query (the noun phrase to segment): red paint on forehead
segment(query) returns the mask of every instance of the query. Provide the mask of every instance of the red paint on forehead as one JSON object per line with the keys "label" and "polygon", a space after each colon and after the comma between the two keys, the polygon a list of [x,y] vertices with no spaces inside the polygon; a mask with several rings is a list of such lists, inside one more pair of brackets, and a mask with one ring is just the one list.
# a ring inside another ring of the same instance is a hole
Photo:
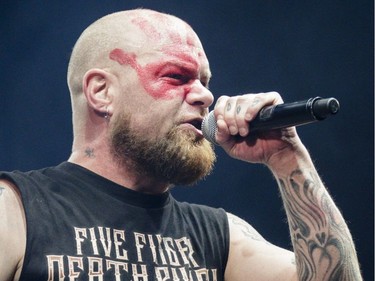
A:
{"label": "red paint on forehead", "polygon": [[170,45],[168,46],[164,46],[162,49],[163,53],[174,57],[183,62],[186,62],[190,63],[195,66],[194,67],[198,68],[200,63],[203,61],[201,60],[206,58],[203,51],[204,50],[194,49],[194,47],[190,47],[185,45]]}
{"label": "red paint on forehead", "polygon": [[142,17],[138,17],[134,19],[131,22],[140,28],[145,34],[148,37],[154,40],[159,40],[161,39],[161,35],[160,33],[152,23],[148,20]]}
{"label": "red paint on forehead", "polygon": [[179,61],[182,63],[180,64],[185,64],[187,63],[191,65],[196,71],[198,71],[199,63],[196,58],[187,53],[181,52],[182,53],[177,53],[173,52],[175,53],[170,53],[168,54],[174,57]]}
{"label": "red paint on forehead", "polygon": [[191,31],[190,26],[185,23],[185,30],[176,28],[173,28],[174,23],[171,21],[164,15],[160,15],[156,13],[153,16],[154,22],[141,16],[134,18],[131,22],[138,27],[144,32],[147,37],[155,42],[159,42],[165,40],[168,44],[172,43],[173,44],[183,44],[183,37],[182,35],[185,31],[189,36],[191,38],[187,38],[187,42],[190,46],[194,44],[194,37]]}
{"label": "red paint on forehead", "polygon": [[181,35],[179,33],[171,31],[167,33],[169,40],[174,44],[182,44],[183,42]]}
{"label": "red paint on forehead", "polygon": [[[147,37],[154,41],[159,41],[164,38],[164,39],[168,39],[173,43],[182,43],[181,35],[177,31],[169,30],[170,26],[168,26],[168,22],[166,17],[162,15],[155,14],[156,21],[154,22],[159,24],[152,24],[152,21],[145,18],[141,16],[134,18],[131,22],[138,27],[144,32]],[[164,30],[161,34],[160,30]],[[159,26],[159,31],[158,29]]]}
{"label": "red paint on forehead", "polygon": [[195,46],[196,42],[196,39],[193,33],[190,31],[189,33],[188,31],[187,38],[187,44],[191,46]]}

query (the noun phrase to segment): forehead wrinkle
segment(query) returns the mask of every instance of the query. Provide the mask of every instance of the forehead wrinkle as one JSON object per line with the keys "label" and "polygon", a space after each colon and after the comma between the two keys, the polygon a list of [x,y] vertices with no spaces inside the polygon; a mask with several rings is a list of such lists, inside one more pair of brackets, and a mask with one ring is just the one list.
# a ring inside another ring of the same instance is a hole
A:
{"label": "forehead wrinkle", "polygon": [[[199,47],[192,47],[182,44],[183,45],[165,44],[160,44],[156,46],[155,45],[141,48],[122,48],[124,47],[114,48],[115,49],[121,49],[123,52],[135,54],[140,62],[144,59],[157,58],[167,61],[173,61],[177,64],[178,62],[183,63],[190,63],[194,65],[201,65],[208,64],[207,58],[204,53],[203,49]],[[137,45],[130,45],[134,47]],[[128,44],[127,47],[130,47]]]}

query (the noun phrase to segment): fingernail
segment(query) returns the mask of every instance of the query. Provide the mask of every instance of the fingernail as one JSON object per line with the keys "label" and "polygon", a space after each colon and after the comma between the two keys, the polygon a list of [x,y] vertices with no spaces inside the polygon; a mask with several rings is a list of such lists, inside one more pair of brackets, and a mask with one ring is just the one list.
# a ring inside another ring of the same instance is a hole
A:
{"label": "fingernail", "polygon": [[239,134],[242,136],[246,136],[248,132],[249,131],[245,128],[240,128],[239,130]]}
{"label": "fingernail", "polygon": [[231,126],[230,125],[229,130],[231,134],[232,135],[236,135],[238,132],[237,128],[235,126]]}

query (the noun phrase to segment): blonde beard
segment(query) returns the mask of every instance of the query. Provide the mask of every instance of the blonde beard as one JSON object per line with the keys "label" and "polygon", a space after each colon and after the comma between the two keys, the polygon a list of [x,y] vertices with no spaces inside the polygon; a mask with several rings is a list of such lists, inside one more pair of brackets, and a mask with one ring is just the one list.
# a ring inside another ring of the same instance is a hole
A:
{"label": "blonde beard", "polygon": [[190,185],[194,184],[198,181],[211,173],[216,157],[211,144],[207,140],[197,137],[194,132],[180,129],[176,126],[171,129],[166,136],[156,139],[151,139],[145,134],[142,135],[131,130],[130,125],[131,116],[124,116],[114,121],[110,139],[111,137],[112,152],[121,165],[135,173],[139,176],[146,177],[165,183],[175,185]]}

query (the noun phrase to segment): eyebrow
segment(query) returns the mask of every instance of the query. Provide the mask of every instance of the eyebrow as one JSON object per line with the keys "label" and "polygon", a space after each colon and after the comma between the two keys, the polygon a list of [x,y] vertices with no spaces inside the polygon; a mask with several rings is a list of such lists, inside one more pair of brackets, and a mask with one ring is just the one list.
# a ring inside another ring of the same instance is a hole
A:
{"label": "eyebrow", "polygon": [[196,63],[179,59],[170,59],[165,61],[165,66],[176,66],[182,68],[190,69],[194,69],[194,70],[198,67],[198,63]]}
{"label": "eyebrow", "polygon": [[212,76],[211,72],[209,68],[205,69],[198,69],[198,72],[197,69],[199,65],[199,63],[197,67],[196,64],[192,62],[188,62],[181,60],[176,59],[172,59],[165,62],[165,64],[163,67],[173,66],[188,70],[189,71],[197,71],[201,80],[204,80],[208,82],[212,77]]}

